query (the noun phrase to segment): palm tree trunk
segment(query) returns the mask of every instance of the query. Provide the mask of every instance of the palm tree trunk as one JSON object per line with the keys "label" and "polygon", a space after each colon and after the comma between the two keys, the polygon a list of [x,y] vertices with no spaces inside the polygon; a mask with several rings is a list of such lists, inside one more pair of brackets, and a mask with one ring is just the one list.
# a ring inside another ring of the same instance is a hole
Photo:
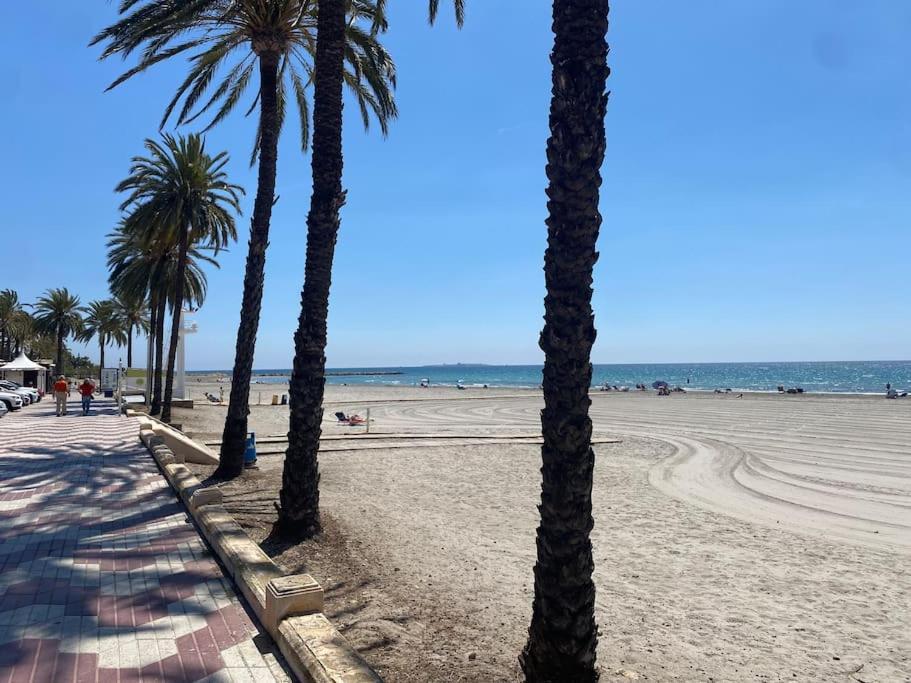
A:
{"label": "palm tree trunk", "polygon": [[154,351],[152,360],[151,377],[152,391],[150,408],[149,412],[153,415],[159,414],[161,410],[162,387],[161,376],[163,353],[164,324],[167,302],[167,286],[163,279],[163,273],[168,257],[164,255],[159,257],[158,261],[152,271],[149,285],[152,310],[150,317],[150,332],[151,336],[148,343],[154,344]]}
{"label": "palm tree trunk", "polygon": [[[153,368],[153,394],[150,412],[153,416],[161,413],[162,395],[163,346],[165,330],[165,321],[168,296],[163,292],[158,295],[156,320],[155,339],[155,354]],[[160,283],[160,286],[165,287],[164,283]]]}
{"label": "palm tree trunk", "polygon": [[65,375],[64,350],[64,335],[62,326],[58,325],[57,334],[57,358],[56,371],[58,376]]}
{"label": "palm tree trunk", "polygon": [[340,219],[339,212],[345,200],[342,184],[342,89],[345,40],[345,0],[318,0],[317,44],[314,71],[314,116],[312,160],[313,189],[307,222],[308,234],[304,284],[301,297],[301,310],[295,338],[295,353],[290,388],[290,419],[289,442],[284,464],[279,513],[275,531],[286,538],[301,539],[311,537],[320,532],[318,454],[323,408],[326,334],[331,271]]}
{"label": "palm tree trunk", "polygon": [[132,340],[133,324],[131,321],[128,328],[128,334],[127,349],[128,357],[127,368],[132,368]]}
{"label": "palm tree trunk", "polygon": [[171,422],[171,405],[173,390],[174,373],[181,320],[181,314],[184,291],[184,283],[187,259],[190,225],[182,226],[179,238],[178,257],[176,276],[174,306],[172,321],[172,326],[169,344],[167,370],[165,380],[165,386],[161,418],[163,422]]}
{"label": "palm tree trunk", "polygon": [[149,367],[147,371],[147,377],[149,384],[146,395],[149,402],[149,408],[151,413],[151,403],[152,393],[150,390],[154,380],[155,363],[154,358],[154,346],[157,335],[157,310],[158,304],[157,297],[153,290],[149,297],[149,318],[150,322],[147,334],[147,344],[148,345],[146,356]]}
{"label": "palm tree trunk", "polygon": [[105,345],[103,336],[99,334],[100,352],[99,377],[99,387],[102,379],[104,365]]}
{"label": "palm tree trunk", "polygon": [[265,53],[259,56],[260,82],[260,122],[261,136],[257,191],[252,218],[239,327],[237,337],[230,398],[222,439],[220,463],[213,476],[232,479],[242,472],[249,410],[250,381],[261,308],[265,262],[276,179],[278,130],[278,111],[277,90],[278,54]]}
{"label": "palm tree trunk", "polygon": [[591,497],[594,464],[589,413],[591,375],[590,353],[596,335],[591,304],[593,267],[597,259],[595,248],[601,222],[599,210],[600,168],[604,159],[606,105],[608,0],[553,0],[554,47],[551,56],[553,72],[549,138],[547,146],[548,244],[545,254],[545,324],[539,341],[545,356],[543,383],[545,406],[542,412],[542,484],[532,618],[521,664],[528,682],[573,681],[597,681],[596,659],[597,629],[594,615],[595,593],[590,533],[593,526]]}

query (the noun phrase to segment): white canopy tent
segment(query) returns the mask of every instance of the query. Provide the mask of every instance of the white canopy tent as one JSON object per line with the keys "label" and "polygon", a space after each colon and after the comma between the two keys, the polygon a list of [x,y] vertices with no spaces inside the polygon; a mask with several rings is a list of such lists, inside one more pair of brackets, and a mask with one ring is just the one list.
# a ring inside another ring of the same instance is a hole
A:
{"label": "white canopy tent", "polygon": [[22,352],[18,357],[0,367],[0,375],[4,378],[22,385],[42,389],[46,389],[46,374],[49,370],[44,366],[31,360]]}

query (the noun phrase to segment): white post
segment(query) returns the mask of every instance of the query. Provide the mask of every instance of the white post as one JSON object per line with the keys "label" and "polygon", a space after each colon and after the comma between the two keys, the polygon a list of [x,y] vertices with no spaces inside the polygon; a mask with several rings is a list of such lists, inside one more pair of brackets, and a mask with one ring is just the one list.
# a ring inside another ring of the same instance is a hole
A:
{"label": "white post", "polygon": [[147,361],[146,376],[145,399],[146,407],[150,409],[151,403],[151,398],[153,375],[153,359],[154,333],[151,329],[147,335]]}

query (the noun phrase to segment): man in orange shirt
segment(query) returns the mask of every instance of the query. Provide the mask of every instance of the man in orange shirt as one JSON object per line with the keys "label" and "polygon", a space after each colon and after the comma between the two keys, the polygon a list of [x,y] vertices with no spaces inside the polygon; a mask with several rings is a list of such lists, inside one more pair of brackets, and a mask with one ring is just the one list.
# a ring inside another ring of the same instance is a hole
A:
{"label": "man in orange shirt", "polygon": [[65,376],[60,375],[53,386],[53,387],[56,404],[56,416],[67,415],[67,398],[69,390],[69,385]]}

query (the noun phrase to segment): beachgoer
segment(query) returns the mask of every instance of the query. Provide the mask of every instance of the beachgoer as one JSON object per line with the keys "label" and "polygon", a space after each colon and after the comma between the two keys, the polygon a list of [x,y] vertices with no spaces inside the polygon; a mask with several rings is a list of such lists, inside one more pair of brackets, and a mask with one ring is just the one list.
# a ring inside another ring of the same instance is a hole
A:
{"label": "beachgoer", "polygon": [[83,415],[87,415],[89,411],[95,388],[94,384],[87,378],[85,378],[78,388],[81,398]]}
{"label": "beachgoer", "polygon": [[69,391],[69,385],[65,376],[60,375],[53,386],[53,390],[56,404],[56,416],[67,415],[67,398]]}

